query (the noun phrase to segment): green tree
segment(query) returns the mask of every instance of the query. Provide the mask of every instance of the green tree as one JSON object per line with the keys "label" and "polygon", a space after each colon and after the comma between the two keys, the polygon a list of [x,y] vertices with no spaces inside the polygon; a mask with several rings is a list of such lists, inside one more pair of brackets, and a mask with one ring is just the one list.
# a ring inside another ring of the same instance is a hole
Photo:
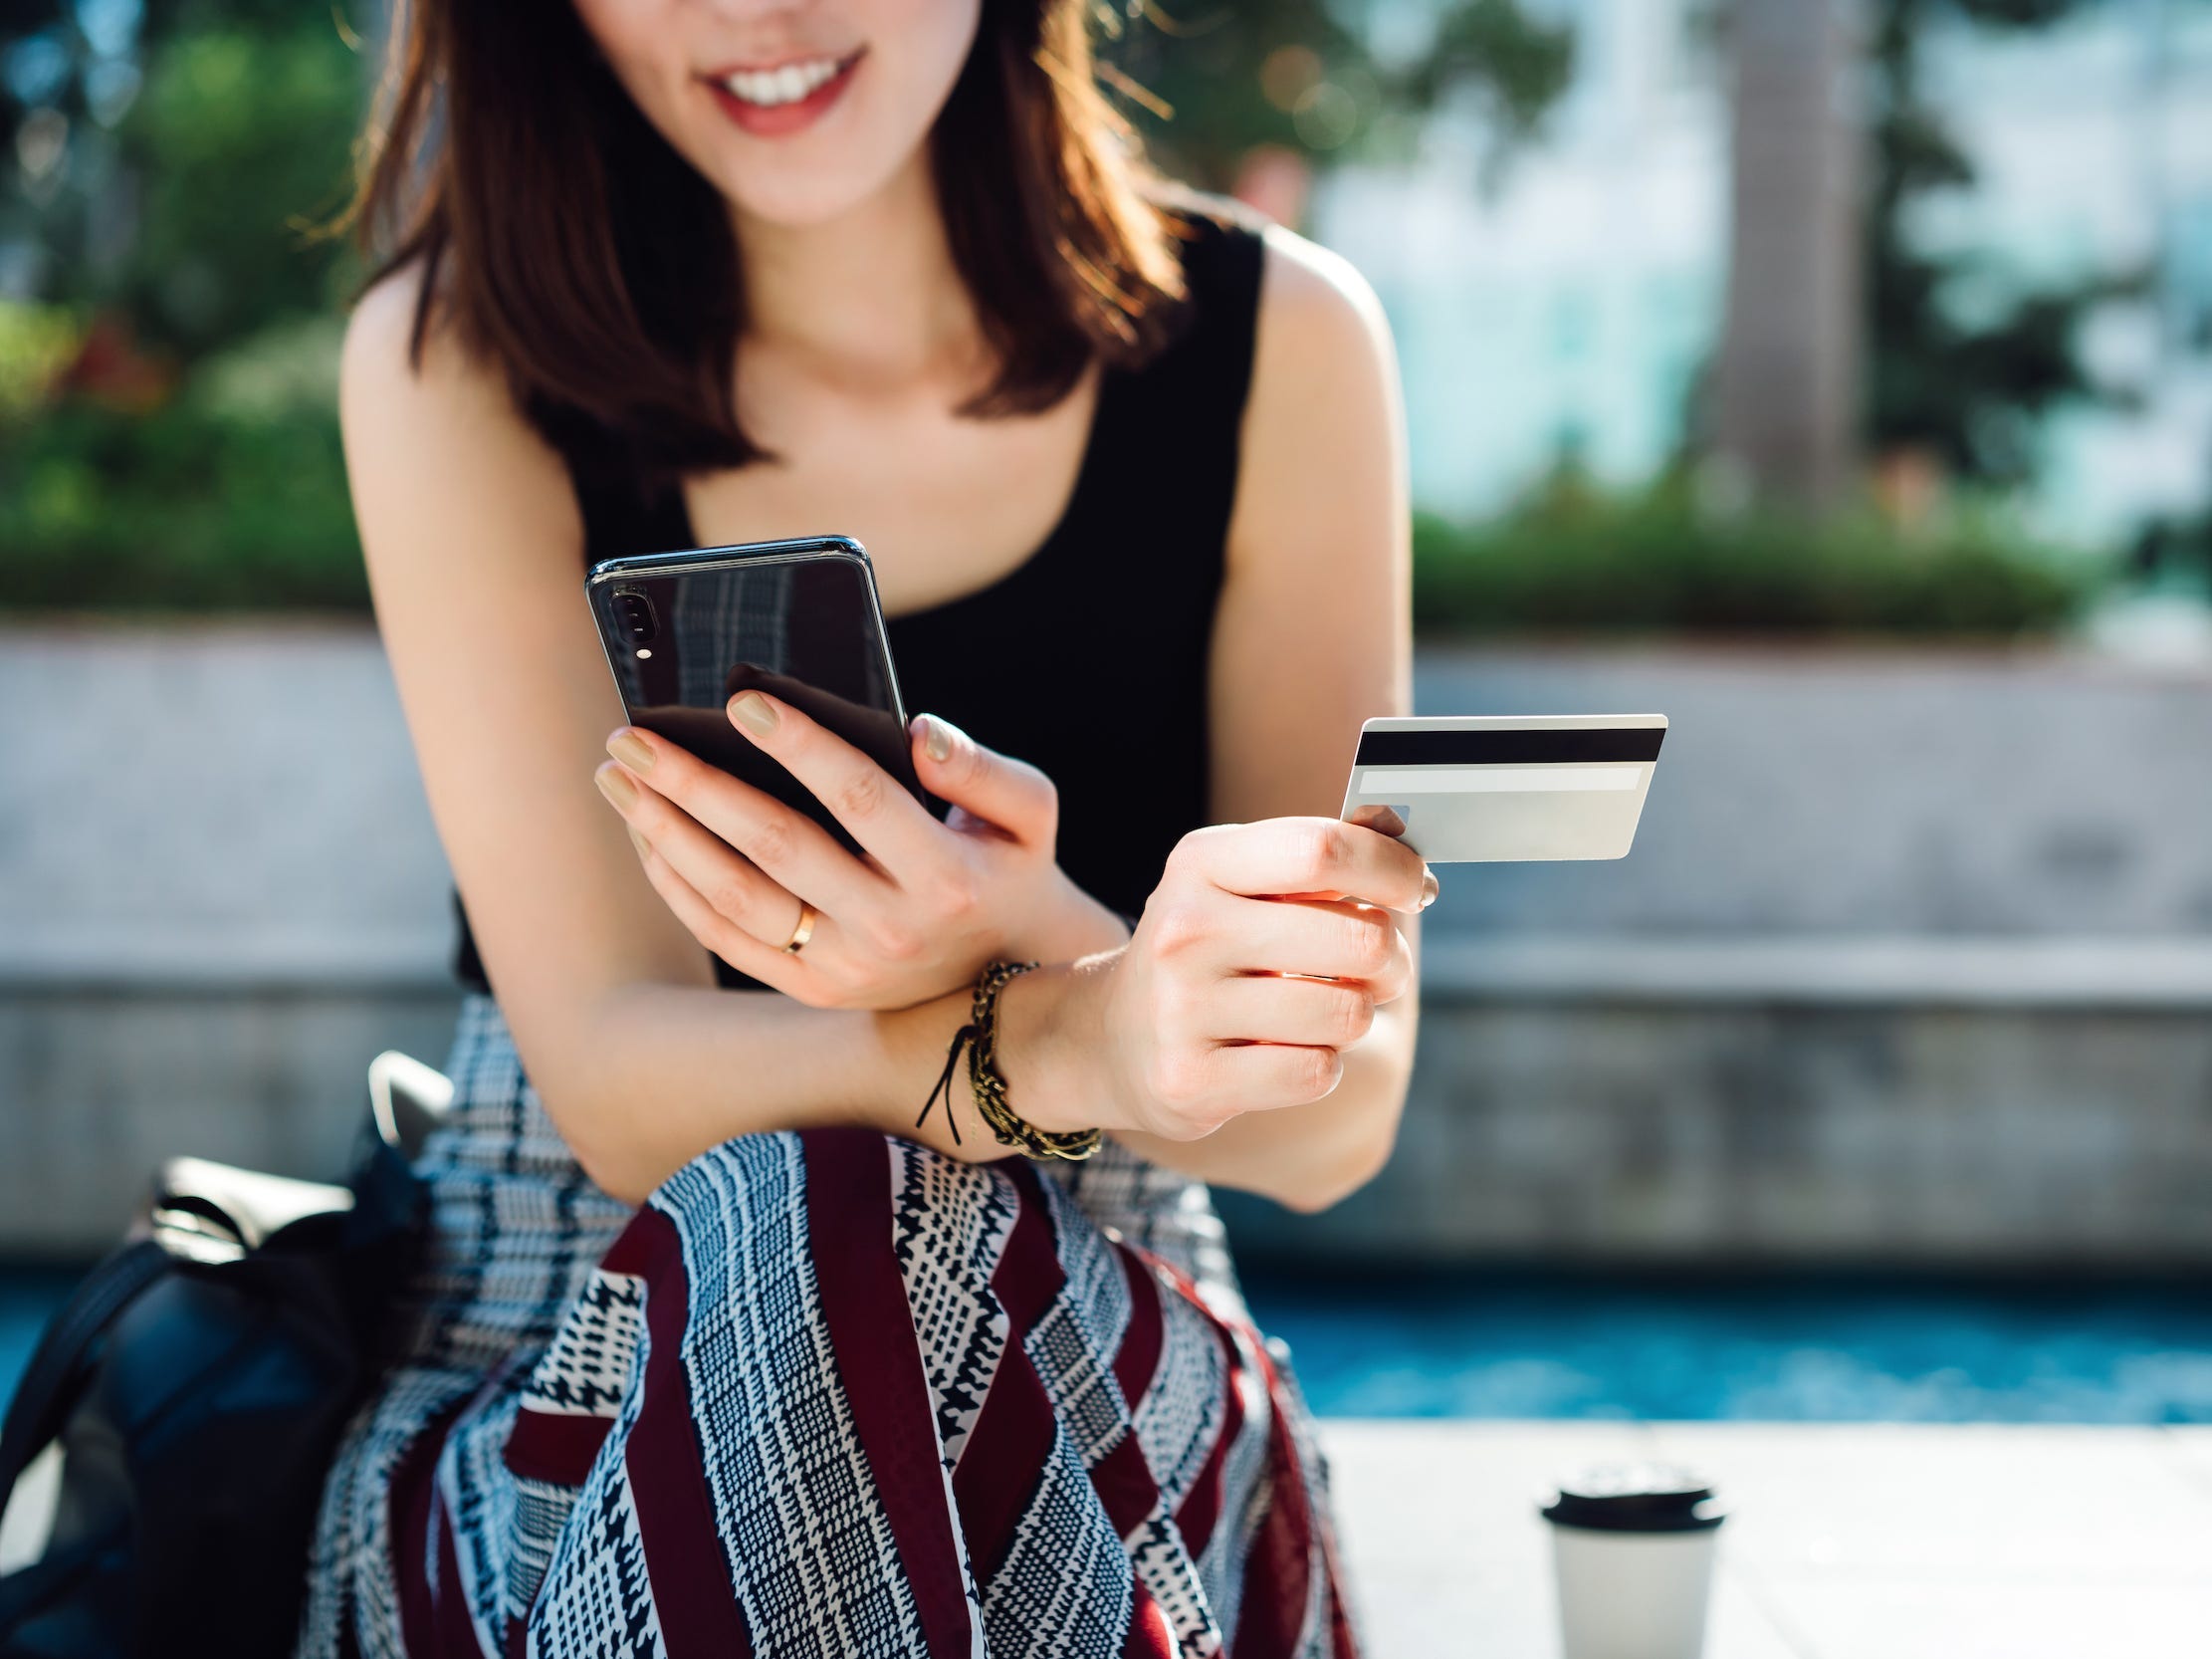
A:
{"label": "green tree", "polygon": [[0,296],[0,546],[8,550],[10,584],[0,605],[114,608],[361,605],[366,593],[349,520],[335,413],[336,299],[350,280],[350,255],[306,229],[343,202],[364,77],[332,11],[261,0],[0,0],[0,122],[18,162],[0,174],[0,266],[15,293]]}
{"label": "green tree", "polygon": [[1412,64],[1382,64],[1369,47],[1363,12],[1317,0],[1130,0],[1123,11],[1102,3],[1098,16],[1101,61],[1150,147],[1182,175],[1213,189],[1231,183],[1239,160],[1261,147],[1278,147],[1322,164],[1357,149],[1395,117],[1420,118],[1449,99],[1468,99],[1484,112],[1496,136],[1509,144],[1530,137],[1566,86],[1573,68],[1573,29],[1532,17],[1518,0],[1461,0],[1440,12],[1430,48]]}
{"label": "green tree", "polygon": [[309,228],[342,206],[349,180],[348,159],[362,89],[359,66],[325,16],[275,31],[238,26],[202,29],[174,38],[149,60],[147,83],[120,131],[125,154],[143,183],[134,248],[117,273],[116,298],[165,344],[192,355],[234,342],[281,316],[330,311],[351,269],[341,241],[314,236]]}
{"label": "green tree", "polygon": [[1954,285],[1979,264],[1972,256],[1921,252],[1905,232],[1911,207],[1933,193],[1972,187],[1977,171],[1922,83],[1922,44],[1931,26],[1945,16],[1998,32],[2048,28],[2094,0],[1879,0],[1870,46],[1874,81],[1873,175],[1867,223],[1867,272],[1872,342],[1867,416],[1869,436],[1876,451],[1917,450],[1935,456],[1956,477],[2002,484],[2025,481],[2035,470],[2035,439],[2042,417],[2064,401],[2106,396],[2087,372],[2078,351],[2079,328],[2090,310],[2134,290],[2133,280],[2105,275],[2017,296],[1997,316],[1968,320],[1952,302]]}
{"label": "green tree", "polygon": [[360,66],[330,11],[251,0],[151,3],[132,27],[129,7],[14,0],[0,16],[0,53],[13,72],[0,79],[0,127],[14,140],[29,126],[49,135],[32,148],[47,163],[36,176],[19,165],[0,202],[0,233],[39,248],[38,298],[119,310],[143,343],[187,360],[235,343],[276,319],[329,310],[346,257],[337,242],[314,240],[304,228],[341,204],[348,181],[349,146],[364,91]]}

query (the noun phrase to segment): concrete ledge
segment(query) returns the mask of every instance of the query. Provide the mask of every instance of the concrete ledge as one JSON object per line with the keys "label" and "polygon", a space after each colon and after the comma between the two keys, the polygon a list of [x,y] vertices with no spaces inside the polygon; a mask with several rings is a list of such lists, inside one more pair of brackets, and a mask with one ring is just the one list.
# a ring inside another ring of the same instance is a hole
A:
{"label": "concrete ledge", "polygon": [[286,931],[263,926],[218,931],[193,926],[94,923],[27,928],[0,940],[0,996],[39,996],[63,993],[132,993],[148,996],[202,997],[267,993],[321,995],[350,992],[452,993],[450,929],[413,926],[386,929],[357,925]]}
{"label": "concrete ledge", "polygon": [[[2046,652],[1987,654],[1807,648],[1759,652],[1686,646],[1666,649],[1421,651],[1416,706],[1431,713],[1663,709],[1673,721],[1634,855],[1614,863],[1469,867],[1451,872],[1433,922],[1484,937],[2203,938],[2212,935],[2212,839],[2192,830],[2212,821],[2212,678],[2156,676]],[[41,711],[12,734],[16,764],[0,787],[0,941],[86,927],[247,936],[263,928],[401,930],[443,940],[446,877],[388,669],[369,629],[272,621],[230,626],[0,626],[0,705]]]}
{"label": "concrete ledge", "polygon": [[[2212,938],[1972,938],[1804,935],[1792,937],[1488,936],[1432,927],[1424,946],[1423,991],[1430,1003],[1617,1003],[1762,1006],[2212,1011]],[[319,994],[349,990],[433,993],[450,989],[450,934],[422,927],[229,931],[90,924],[26,929],[0,940],[0,994],[41,995],[67,990],[198,996],[270,991]]]}
{"label": "concrete ledge", "polygon": [[1416,707],[1429,714],[1663,711],[1671,723],[1633,853],[1619,862],[1472,866],[1446,872],[1438,913],[1482,933],[1798,936],[2137,937],[2212,936],[2212,837],[2192,830],[2212,818],[2212,675],[2160,675],[2054,652],[1834,649],[1796,645],[1763,650],[1698,647],[1533,650],[1424,650],[1416,661]]}
{"label": "concrete ledge", "polygon": [[1577,938],[1483,937],[1438,933],[1423,941],[1424,1000],[1572,1003],[1740,1004],[1843,1008],[1886,1007],[2212,1011],[2212,938],[2076,939],[1822,936],[1706,938],[1593,937]]}
{"label": "concrete ledge", "polygon": [[306,1178],[331,1179],[342,1172],[352,1138],[366,1118],[365,1067],[376,1053],[394,1047],[438,1064],[451,1042],[456,998],[450,988],[382,992],[294,986],[279,991],[184,995],[167,992],[55,990],[0,995],[0,1124],[6,1136],[0,1162],[0,1255],[86,1258],[114,1243],[157,1166],[169,1156],[190,1154]]}
{"label": "concrete ledge", "polygon": [[[2025,1255],[2161,1265],[2212,1264],[2212,678],[2145,675],[2047,653],[1692,649],[1422,652],[1415,698],[1430,713],[1661,709],[1674,721],[1634,856],[1616,863],[1455,867],[1429,918],[1428,1017],[1399,1158],[1371,1189],[1318,1221],[1240,1217],[1240,1238],[1280,1254],[1477,1259],[1877,1261],[1954,1266]],[[81,1251],[108,1241],[157,1157],[181,1150],[327,1176],[361,1110],[361,1066],[385,1046],[440,1059],[452,1011],[446,877],[386,663],[366,627],[0,627],[0,703],[28,709],[0,794],[0,1247]]]}
{"label": "concrete ledge", "polygon": [[[1256,1255],[1443,1263],[1547,1257],[1592,1262],[1848,1262],[1964,1267],[2028,1260],[2168,1268],[2212,1257],[2212,941],[1475,938],[1438,929],[1429,946],[1420,1054],[1397,1156],[1373,1185],[1318,1219],[1224,1196],[1240,1247]],[[428,931],[155,936],[135,957],[95,928],[76,938],[32,934],[0,944],[0,1098],[9,1102],[9,1158],[0,1161],[0,1248],[86,1252],[111,1238],[159,1158],[185,1151],[312,1176],[331,1176],[362,1108],[361,1066],[385,1046],[441,1060],[456,994]]]}
{"label": "concrete ledge", "polygon": [[1576,998],[1430,1000],[1422,1018],[1415,1080],[1393,1159],[1371,1185],[1319,1217],[1290,1216],[1261,1201],[1224,1195],[1223,1209],[1240,1250],[1284,1259],[1448,1265],[1485,1261],[1875,1266],[1965,1270],[2036,1265],[2158,1270],[2212,1266],[2212,1022],[2201,1007],[2134,1008],[1859,1006],[1788,1001],[1676,1002]]}

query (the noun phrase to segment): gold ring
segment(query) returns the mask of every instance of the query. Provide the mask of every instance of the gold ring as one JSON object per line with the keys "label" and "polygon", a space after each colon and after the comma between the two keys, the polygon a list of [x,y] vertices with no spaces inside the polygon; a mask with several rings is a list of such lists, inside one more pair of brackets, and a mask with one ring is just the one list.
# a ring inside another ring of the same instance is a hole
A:
{"label": "gold ring", "polygon": [[810,939],[818,913],[807,901],[800,899],[800,913],[789,938],[780,948],[782,954],[796,955]]}

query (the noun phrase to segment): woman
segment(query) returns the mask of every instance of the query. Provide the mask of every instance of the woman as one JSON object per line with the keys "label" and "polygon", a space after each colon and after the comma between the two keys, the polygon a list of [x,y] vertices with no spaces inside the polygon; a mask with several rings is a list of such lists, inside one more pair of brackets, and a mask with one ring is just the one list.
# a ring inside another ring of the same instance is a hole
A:
{"label": "woman", "polygon": [[[1359,1186],[1388,1156],[1413,1050],[1412,928],[1436,882],[1398,841],[1329,817],[1360,721],[1408,702],[1407,511],[1390,345],[1371,296],[1338,261],[1145,177],[1094,87],[1079,0],[579,0],[569,9],[422,0],[399,19],[361,206],[384,264],[350,324],[341,382],[348,460],[379,618],[468,922],[455,1109],[421,1154],[436,1212],[393,1372],[348,1433],[325,1495],[304,1653],[1351,1653],[1313,1437],[1280,1360],[1248,1327],[1202,1182],[1221,1181],[1312,1210]],[[943,824],[787,703],[741,694],[730,718],[834,809],[866,855],[621,719],[580,591],[584,565],[607,555],[825,532],[856,534],[873,552],[922,782],[957,809]],[[968,1024],[987,1026],[1002,1099],[1041,1150],[1106,1140],[1088,1161],[1011,1157],[957,1079],[918,1117]]]}

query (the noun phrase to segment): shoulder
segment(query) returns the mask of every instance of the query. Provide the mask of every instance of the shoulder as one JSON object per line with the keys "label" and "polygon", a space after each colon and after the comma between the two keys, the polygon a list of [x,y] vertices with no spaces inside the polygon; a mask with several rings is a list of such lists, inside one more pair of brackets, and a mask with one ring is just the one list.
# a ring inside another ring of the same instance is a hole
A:
{"label": "shoulder", "polygon": [[1255,331],[1253,400],[1280,395],[1283,386],[1303,386],[1317,377],[1371,378],[1389,373],[1393,353],[1389,325],[1373,289],[1348,260],[1288,230],[1271,225],[1262,232],[1262,275]]}
{"label": "shoulder", "polygon": [[1272,319],[1279,328],[1319,328],[1349,340],[1362,337],[1387,344],[1388,332],[1380,303],[1352,263],[1276,223],[1238,201],[1169,182],[1160,187],[1155,204],[1179,227],[1178,252],[1192,296],[1201,308],[1241,297],[1262,324]]}
{"label": "shoulder", "polygon": [[1196,336],[1223,354],[1232,346],[1247,366],[1243,379],[1247,411],[1300,400],[1318,383],[1341,379],[1389,384],[1396,372],[1389,324],[1373,289],[1349,261],[1228,198],[1174,187],[1160,202],[1182,228],[1179,244]]}
{"label": "shoulder", "polygon": [[404,267],[381,279],[358,300],[348,324],[340,365],[340,416],[356,521],[379,603],[400,586],[514,579],[513,566],[567,570],[542,558],[545,546],[574,543],[581,558],[581,519],[565,464],[519,409],[498,366],[467,348],[435,312],[417,322],[423,281],[418,268]]}
{"label": "shoulder", "polygon": [[340,411],[357,512],[365,521],[386,497],[466,499],[473,505],[511,506],[528,499],[539,514],[548,495],[569,496],[565,466],[519,409],[498,366],[467,348],[433,307],[424,314],[420,267],[405,266],[385,276],[360,297],[349,319],[340,362]]}
{"label": "shoulder", "polygon": [[1352,547],[1370,545],[1379,561],[1393,558],[1405,463],[1405,441],[1395,356],[1387,321],[1372,289],[1348,261],[1286,230],[1271,226],[1263,233],[1263,262],[1249,391],[1242,421],[1238,489],[1228,548],[1232,568],[1289,558],[1286,550],[1328,543],[1332,560],[1350,564]]}
{"label": "shoulder", "polygon": [[459,356],[447,330],[430,326],[436,320],[425,311],[424,272],[419,260],[389,271],[370,286],[355,303],[347,321],[341,363],[341,386],[355,403],[363,396],[410,395],[409,388],[426,378],[421,371],[426,367],[441,371],[437,377],[449,377],[460,365],[453,360]]}
{"label": "shoulder", "polygon": [[422,266],[417,261],[388,272],[360,296],[348,320],[340,365],[341,404],[348,423],[404,425],[417,420],[453,415],[500,416],[512,424],[522,424],[495,366],[465,348],[437,306],[425,300]]}
{"label": "shoulder", "polygon": [[1374,292],[1348,261],[1287,230],[1270,226],[1263,234],[1261,290],[1254,331],[1253,357],[1243,425],[1243,497],[1293,501],[1343,483],[1356,457],[1374,454],[1387,466],[1395,465],[1403,443],[1395,356],[1387,321]]}
{"label": "shoulder", "polygon": [[1172,186],[1159,203],[1178,226],[1178,249],[1187,288],[1187,306],[1168,356],[1206,363],[1203,375],[1227,393],[1244,417],[1249,441],[1252,422],[1327,421],[1338,411],[1310,406],[1312,398],[1349,393],[1362,411],[1395,394],[1395,359],[1388,323],[1374,291],[1350,262],[1233,200]]}

